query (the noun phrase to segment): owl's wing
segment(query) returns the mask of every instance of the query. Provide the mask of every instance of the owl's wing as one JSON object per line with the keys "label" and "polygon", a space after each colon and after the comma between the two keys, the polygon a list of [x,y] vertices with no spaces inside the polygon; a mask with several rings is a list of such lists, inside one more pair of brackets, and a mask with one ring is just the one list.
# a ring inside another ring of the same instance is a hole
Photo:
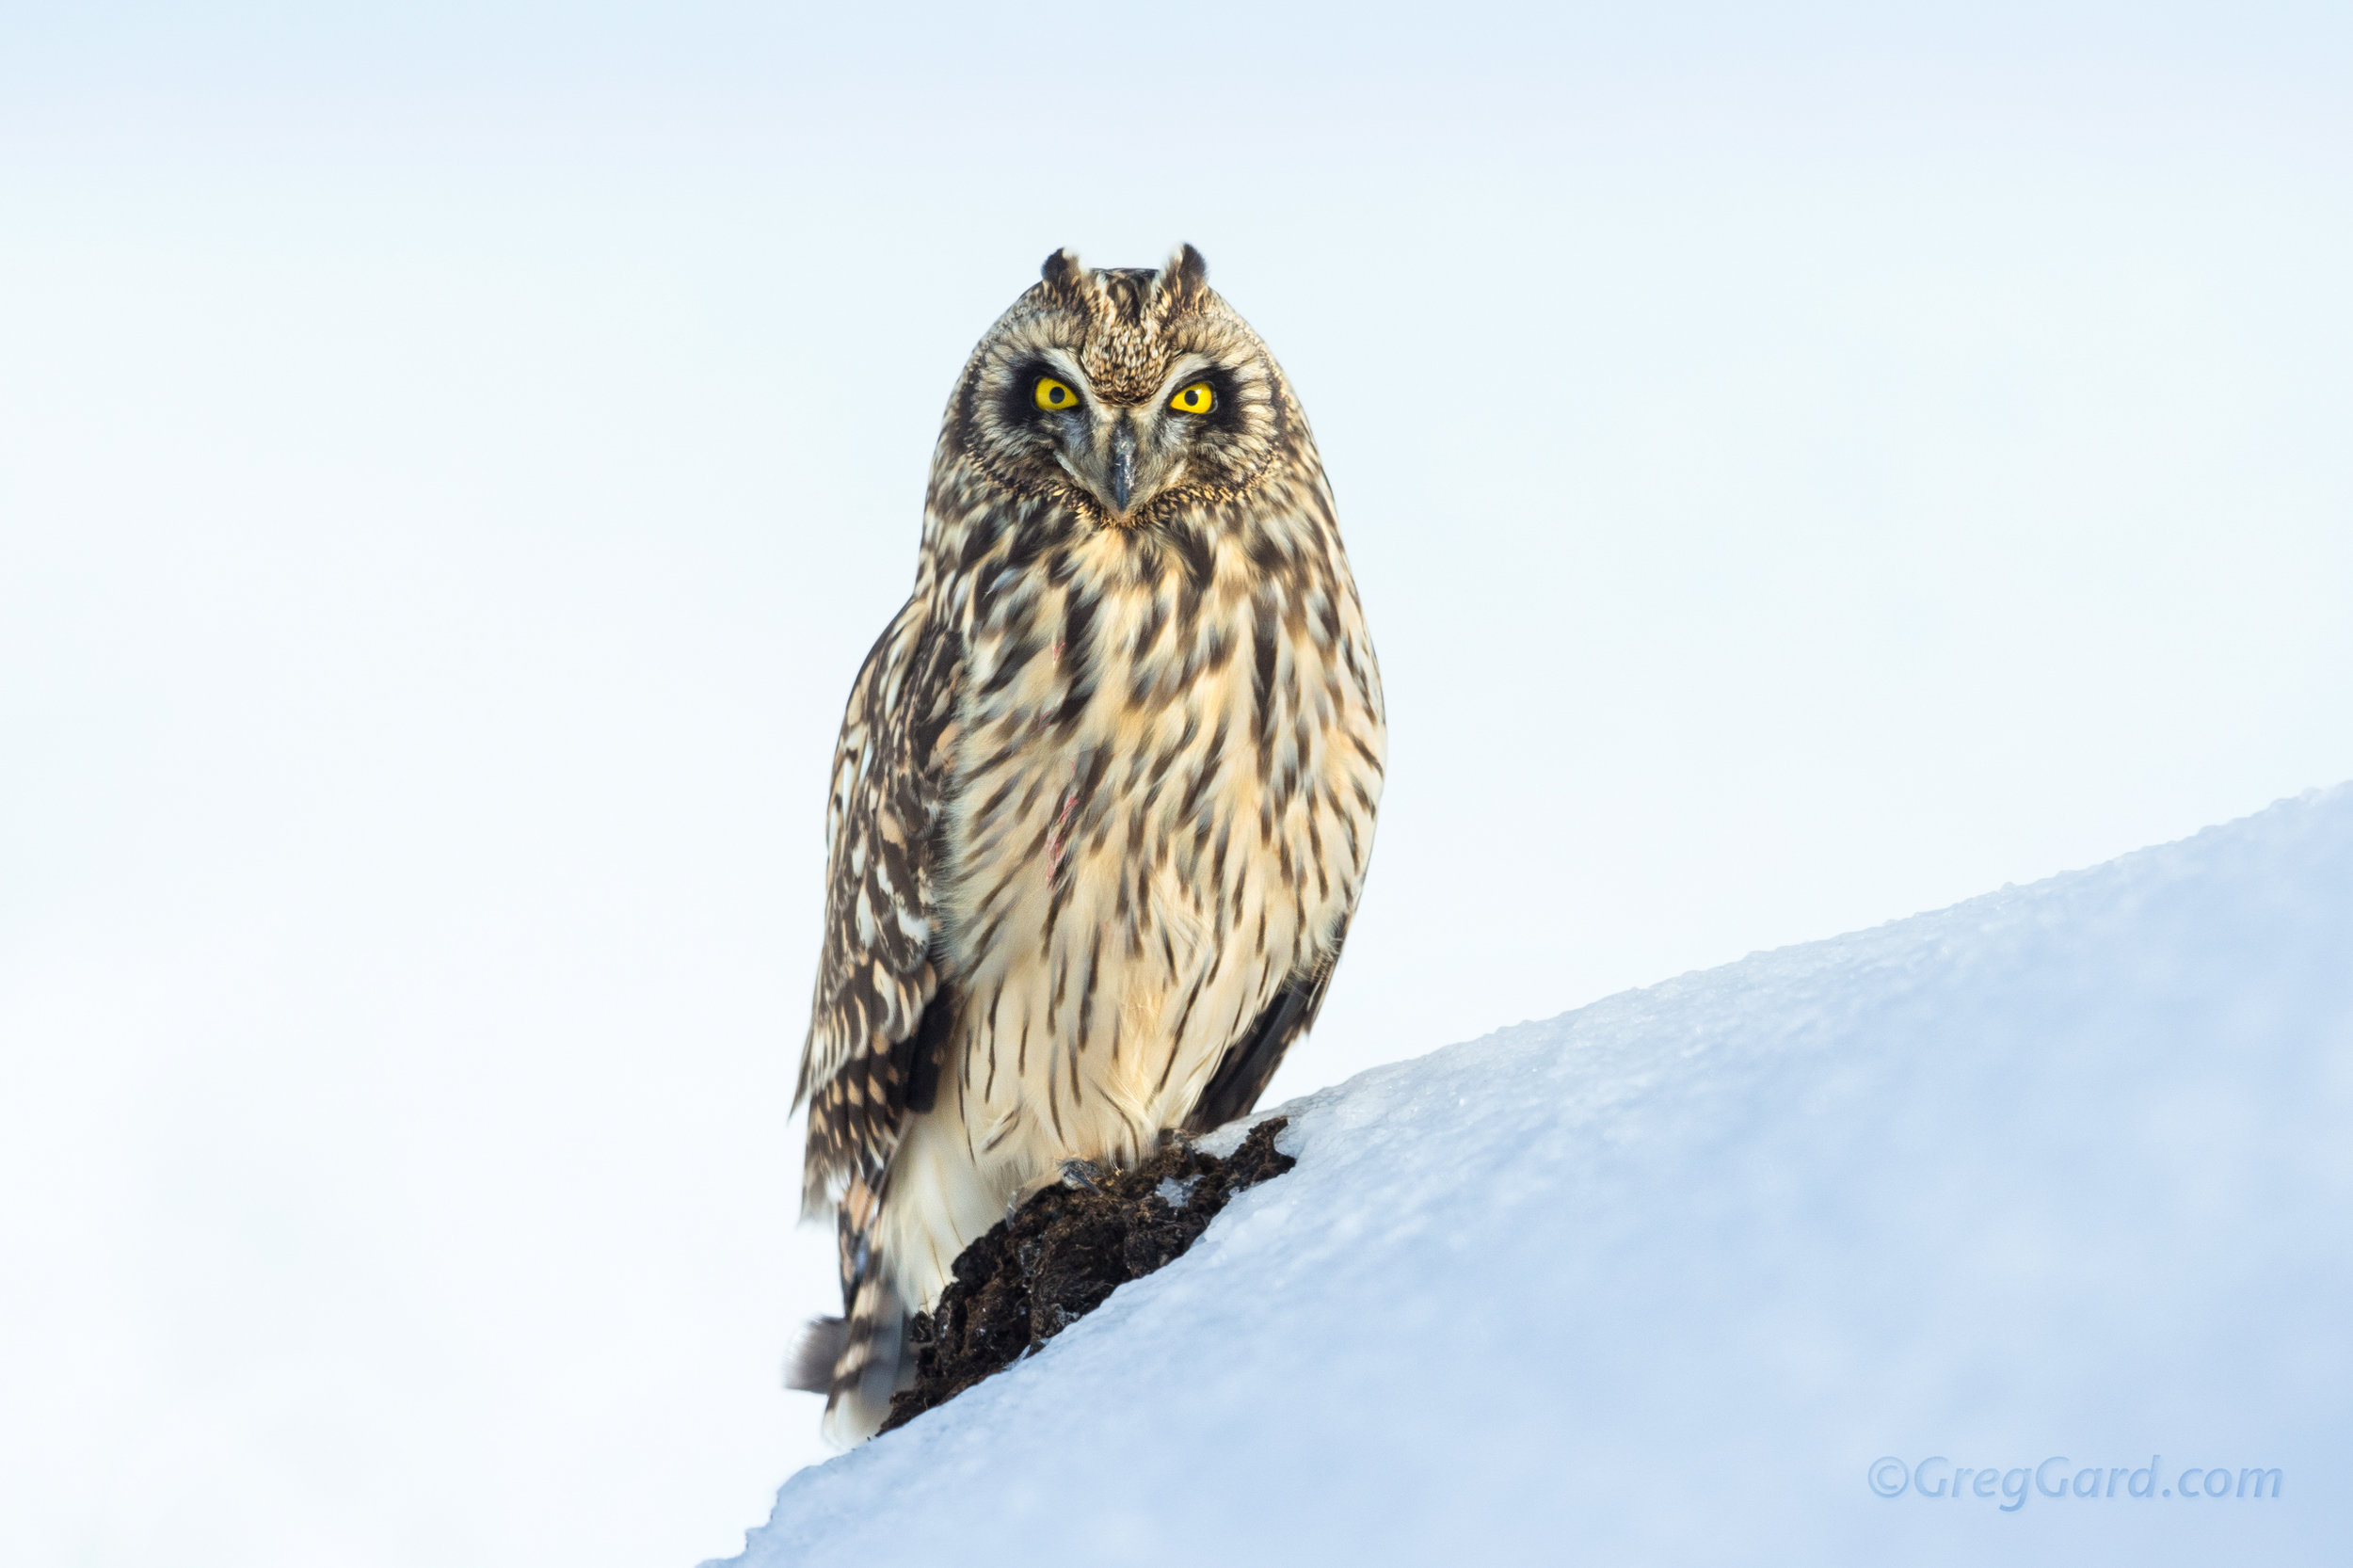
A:
{"label": "owl's wing", "polygon": [[1226,1050],[1186,1121],[1187,1132],[1208,1132],[1248,1113],[1256,1105],[1291,1045],[1312,1026],[1321,1005],[1347,933],[1347,919],[1343,917],[1333,937],[1330,952],[1311,970],[1292,974],[1248,1028]]}
{"label": "owl's wing", "polygon": [[[838,1206],[856,1183],[865,1194],[876,1193],[907,1110],[928,1110],[949,1009],[933,962],[935,842],[952,744],[952,717],[960,667],[957,638],[935,623],[928,594],[918,592],[874,644],[852,689],[836,751],[827,820],[827,897],[819,971],[794,1104],[808,1104],[803,1212],[815,1217]],[[939,1016],[926,1029],[927,1009]]]}

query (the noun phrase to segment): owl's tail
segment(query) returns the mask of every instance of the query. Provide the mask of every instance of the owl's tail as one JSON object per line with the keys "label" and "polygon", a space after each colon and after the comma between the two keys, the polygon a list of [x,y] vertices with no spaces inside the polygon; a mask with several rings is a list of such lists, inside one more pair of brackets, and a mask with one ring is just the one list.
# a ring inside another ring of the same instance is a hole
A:
{"label": "owl's tail", "polygon": [[840,1361],[846,1338],[846,1320],[840,1316],[822,1316],[807,1321],[788,1355],[784,1381],[786,1388],[811,1393],[829,1393],[835,1368]]}
{"label": "owl's tail", "polygon": [[906,1327],[904,1306],[881,1269],[869,1267],[857,1281],[847,1318],[821,1317],[807,1324],[788,1359],[787,1386],[829,1396],[821,1430],[827,1442],[846,1449],[874,1435],[888,1414],[891,1397],[900,1385]]}

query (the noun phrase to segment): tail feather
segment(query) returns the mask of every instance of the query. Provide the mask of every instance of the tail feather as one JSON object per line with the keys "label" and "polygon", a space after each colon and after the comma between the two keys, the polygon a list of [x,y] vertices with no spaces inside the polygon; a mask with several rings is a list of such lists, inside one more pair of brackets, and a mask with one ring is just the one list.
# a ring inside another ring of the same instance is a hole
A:
{"label": "tail feather", "polygon": [[905,1312],[897,1293],[879,1269],[870,1269],[859,1281],[847,1320],[828,1320],[840,1326],[839,1351],[832,1367],[823,1431],[827,1440],[844,1448],[873,1436],[888,1415],[892,1395],[914,1368],[904,1363]]}
{"label": "tail feather", "polygon": [[846,1320],[840,1317],[819,1317],[811,1320],[802,1328],[787,1358],[784,1382],[789,1389],[815,1393],[829,1393],[846,1340]]}

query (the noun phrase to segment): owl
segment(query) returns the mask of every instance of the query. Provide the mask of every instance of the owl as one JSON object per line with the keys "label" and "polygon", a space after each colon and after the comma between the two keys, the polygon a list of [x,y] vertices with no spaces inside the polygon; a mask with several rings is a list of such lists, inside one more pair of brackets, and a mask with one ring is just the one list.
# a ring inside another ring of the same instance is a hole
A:
{"label": "owl", "polygon": [[1265,344],[1208,283],[1203,257],[1186,245],[1161,268],[1090,270],[1063,249],[980,342],[956,382],[935,453],[914,589],[867,656],[851,690],[832,769],[823,950],[794,1106],[808,1106],[804,1213],[836,1218],[844,1316],[814,1322],[795,1352],[791,1383],[827,1395],[825,1435],[844,1447],[873,1433],[901,1381],[905,1318],[934,1304],[965,1246],[1043,1185],[1135,1162],[1171,1135],[1209,1129],[1248,1112],[1321,1007],[1368,869],[1386,753],[1381,680],[1323,471],[1301,405]]}

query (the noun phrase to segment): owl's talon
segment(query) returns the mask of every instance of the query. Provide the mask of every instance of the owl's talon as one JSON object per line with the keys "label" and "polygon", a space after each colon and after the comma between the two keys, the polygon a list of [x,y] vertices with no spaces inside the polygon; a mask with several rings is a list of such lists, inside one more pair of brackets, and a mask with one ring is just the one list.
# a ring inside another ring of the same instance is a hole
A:
{"label": "owl's talon", "polygon": [[1101,1165],[1082,1158],[1065,1159],[1048,1172],[1034,1176],[1016,1190],[1007,1201],[1004,1217],[1007,1224],[1032,1200],[1047,1190],[1058,1186],[1069,1189],[1099,1192],[1106,1173]]}

